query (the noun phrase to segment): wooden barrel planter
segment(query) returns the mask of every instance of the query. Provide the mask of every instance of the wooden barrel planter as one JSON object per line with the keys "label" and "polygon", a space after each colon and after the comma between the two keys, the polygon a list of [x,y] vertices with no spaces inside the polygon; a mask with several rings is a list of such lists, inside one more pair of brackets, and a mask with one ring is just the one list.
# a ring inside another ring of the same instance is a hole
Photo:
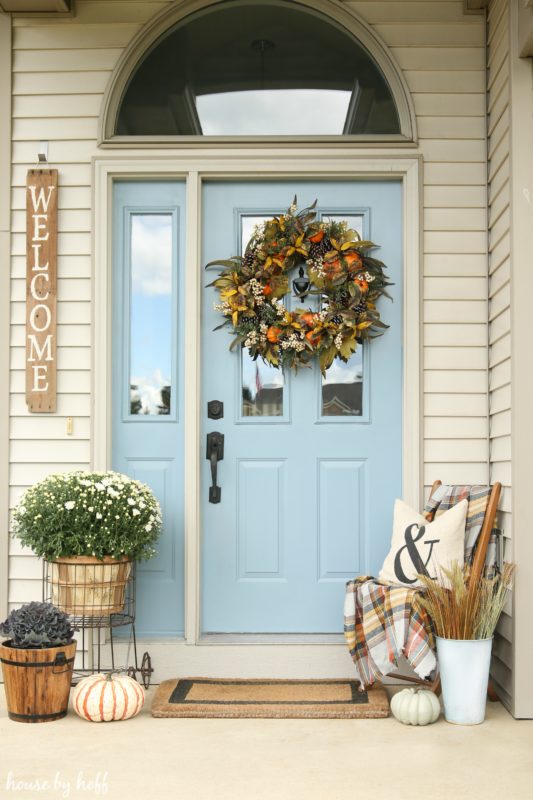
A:
{"label": "wooden barrel planter", "polygon": [[124,608],[126,587],[130,579],[132,563],[130,559],[124,558],[119,560],[108,556],[102,559],[84,556],[58,558],[49,564],[48,575],[50,601],[61,610],[75,616],[99,617],[122,612]]}
{"label": "wooden barrel planter", "polygon": [[0,645],[0,654],[9,718],[18,722],[35,723],[57,720],[67,715],[69,695],[76,649],[76,641],[72,641],[68,645],[39,649],[11,647],[9,640]]}

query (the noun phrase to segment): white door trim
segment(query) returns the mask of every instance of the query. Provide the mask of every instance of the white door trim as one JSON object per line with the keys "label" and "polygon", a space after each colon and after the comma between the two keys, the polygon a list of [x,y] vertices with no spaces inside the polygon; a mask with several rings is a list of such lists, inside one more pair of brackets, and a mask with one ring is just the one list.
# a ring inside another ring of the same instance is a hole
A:
{"label": "white door trim", "polygon": [[[421,212],[420,199],[421,157],[392,154],[360,154],[346,148],[331,150],[321,148],[301,154],[280,148],[275,150],[208,152],[160,153],[155,157],[148,152],[128,153],[128,158],[98,158],[93,160],[94,217],[93,234],[93,410],[92,469],[108,469],[111,463],[111,273],[112,183],[114,179],[186,179],[187,185],[185,327],[188,339],[185,355],[185,471],[185,639],[180,641],[150,642],[149,647],[156,666],[156,678],[170,677],[166,665],[177,663],[192,674],[212,674],[211,642],[201,642],[199,619],[200,585],[200,432],[201,428],[200,387],[200,304],[203,272],[201,262],[201,186],[204,179],[328,178],[401,179],[403,187],[403,262],[404,266],[403,355],[403,498],[416,508],[420,507],[422,479],[421,427],[421,272],[420,252]],[[245,648],[247,656],[243,658],[242,644],[230,644],[221,639],[217,646],[217,674],[259,676],[274,673],[266,665],[278,663],[276,673],[303,677],[313,675],[353,674],[353,668],[344,644],[308,644],[313,650],[313,658],[295,659],[294,645],[250,642]]]}

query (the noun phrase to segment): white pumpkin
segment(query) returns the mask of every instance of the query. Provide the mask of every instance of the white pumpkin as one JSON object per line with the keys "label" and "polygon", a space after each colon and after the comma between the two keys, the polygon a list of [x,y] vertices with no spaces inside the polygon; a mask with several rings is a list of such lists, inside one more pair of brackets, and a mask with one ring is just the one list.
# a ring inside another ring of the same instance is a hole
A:
{"label": "white pumpkin", "polygon": [[82,718],[95,722],[124,720],[136,716],[143,706],[145,699],[145,693],[143,687],[135,680],[128,676],[111,673],[107,675],[99,673],[82,679],[73,690],[72,699],[72,704],[76,713]]}
{"label": "white pumpkin", "polygon": [[391,701],[391,710],[395,718],[404,724],[409,725],[425,725],[433,723],[439,718],[441,709],[438,697],[432,691],[421,689],[409,688],[401,691],[394,695]]}

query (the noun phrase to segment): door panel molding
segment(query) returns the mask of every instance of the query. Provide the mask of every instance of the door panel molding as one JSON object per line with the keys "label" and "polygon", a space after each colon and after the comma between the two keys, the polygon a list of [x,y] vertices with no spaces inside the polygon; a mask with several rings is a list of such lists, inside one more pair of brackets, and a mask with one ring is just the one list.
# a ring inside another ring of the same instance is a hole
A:
{"label": "door panel molding", "polygon": [[124,158],[99,158],[94,161],[93,334],[93,432],[91,465],[93,469],[108,469],[111,463],[111,418],[109,413],[111,389],[111,233],[113,179],[186,179],[187,197],[185,324],[188,340],[185,352],[185,402],[183,412],[185,427],[185,586],[186,605],[185,620],[185,643],[194,645],[200,642],[199,608],[200,482],[201,460],[204,454],[199,445],[201,427],[200,388],[200,303],[204,272],[201,262],[201,186],[204,179],[323,179],[400,179],[403,187],[403,260],[404,267],[403,352],[403,497],[414,507],[420,507],[422,476],[420,321],[421,275],[421,211],[420,207],[421,157],[379,152],[355,153],[347,148],[328,150],[323,148],[307,149],[299,156],[289,150],[245,152],[230,148],[223,153],[219,151],[191,150],[182,156],[176,156],[175,152],[161,152],[155,157],[146,151]]}

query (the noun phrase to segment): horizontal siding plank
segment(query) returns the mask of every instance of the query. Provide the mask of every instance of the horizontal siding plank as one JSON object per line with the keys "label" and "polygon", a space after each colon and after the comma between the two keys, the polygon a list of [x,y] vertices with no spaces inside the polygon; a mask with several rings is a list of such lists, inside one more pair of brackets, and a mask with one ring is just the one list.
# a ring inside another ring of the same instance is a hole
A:
{"label": "horizontal siding plank", "polygon": [[454,71],[424,70],[413,70],[404,70],[404,76],[409,88],[412,93],[443,93],[447,94],[484,93],[485,89],[485,74],[484,70]]}
{"label": "horizontal siding plank", "polygon": [[489,203],[495,197],[510,180],[510,160],[508,156],[502,163],[501,167],[499,169],[495,174],[491,176],[489,186]]}
{"label": "horizontal siding plank", "polygon": [[357,12],[369,23],[396,22],[413,22],[417,23],[440,22],[458,22],[470,24],[471,17],[465,15],[463,6],[461,2],[407,2],[382,2],[378,0],[352,0],[346,4]]}
{"label": "horizontal siding plank", "polygon": [[424,303],[424,318],[426,323],[450,323],[455,322],[484,323],[487,318],[487,302],[482,300],[458,300],[454,301],[446,300],[426,300]]}
{"label": "horizontal siding plank", "polygon": [[510,487],[512,482],[512,471],[510,462],[497,462],[492,464],[491,465],[491,478],[492,482],[499,482]]}
{"label": "horizontal siding plank", "polygon": [[425,393],[452,393],[479,394],[488,390],[488,374],[486,369],[482,370],[425,370],[423,384]]}
{"label": "horizontal siding plank", "polygon": [[508,409],[497,413],[493,413],[490,418],[490,434],[491,438],[494,438],[507,435],[511,433],[511,410]]}
{"label": "horizontal siding plank", "polygon": [[[65,136],[65,131],[68,130],[70,140],[96,140],[98,133],[98,117],[94,117],[64,118],[60,117],[39,119],[37,135],[35,120],[30,118],[17,119],[13,121],[13,142],[30,141],[36,142],[38,137],[51,141],[62,140]],[[68,207],[65,202],[61,206],[62,196],[58,199],[59,207]],[[21,208],[17,202],[13,207]]]}
{"label": "horizontal siding plank", "polygon": [[493,319],[511,306],[510,283],[505,283],[498,291],[493,294],[490,300],[489,310],[490,314],[489,319]]}
{"label": "horizontal siding plank", "polygon": [[489,232],[489,249],[493,253],[498,242],[502,241],[503,237],[508,236],[511,227],[510,210],[508,206],[494,223],[493,223]]}
{"label": "horizontal siding plank", "polygon": [[97,70],[82,73],[56,72],[24,73],[14,73],[12,96],[31,95],[95,94],[103,94],[110,77],[111,71]]}
{"label": "horizontal siding plank", "polygon": [[[91,164],[69,164],[62,167],[60,177],[61,183],[61,187],[68,186],[88,187],[92,185]],[[25,187],[26,183],[27,169],[34,166],[35,155],[31,164],[25,165],[14,165],[12,168],[12,186],[17,187]]]}
{"label": "horizontal siding plank", "polygon": [[491,391],[511,383],[511,363],[510,359],[508,359],[491,368],[490,375],[489,387]]}
{"label": "horizontal siding plank", "polygon": [[424,256],[424,274],[427,276],[456,276],[460,277],[473,276],[485,276],[487,273],[487,261],[485,253],[461,253],[459,257],[456,256],[452,257],[446,253],[426,253]]}
{"label": "horizontal siding plank", "polygon": [[[59,209],[57,218],[58,220],[58,228],[62,233],[69,232],[83,233],[91,232],[92,228],[92,215],[90,209],[85,210],[71,209]],[[25,233],[26,227],[25,211],[13,211],[11,229],[13,233]]]}
{"label": "horizontal siding plank", "polygon": [[[91,157],[98,155],[97,144],[95,140],[57,140],[49,143],[49,158],[50,162],[58,165],[69,164],[90,163]],[[14,142],[12,149],[12,164],[28,164],[35,160],[35,142]]]}
{"label": "horizontal siding plank", "polygon": [[438,208],[434,209],[426,209],[424,215],[424,227],[426,231],[436,231],[440,230],[451,231],[481,231],[485,232],[487,227],[487,217],[485,209],[451,208]]}
{"label": "horizontal siding plank", "polygon": [[426,116],[421,116],[418,121],[418,132],[420,139],[462,139],[485,140],[486,127],[486,123],[483,117],[478,117],[464,116],[460,117]]}
{"label": "horizontal siding plank", "polygon": [[485,69],[485,52],[484,47],[468,48],[442,47],[402,47],[396,46],[391,48],[392,52],[401,68],[405,70],[471,70]]}
{"label": "horizontal siding plank", "polygon": [[44,24],[37,26],[20,27],[16,26],[13,30],[13,50],[46,50],[77,49],[81,50],[95,48],[122,48],[128,45],[140,28],[139,23],[116,23],[112,25],[90,24],[78,24],[74,22],[68,25]]}
{"label": "horizontal siding plank", "polygon": [[423,194],[423,204],[425,208],[450,208],[454,209],[459,208],[478,208],[485,209],[486,203],[486,191],[484,187],[480,186],[462,186],[450,185],[448,186],[425,186]]}
{"label": "horizontal siding plank", "polygon": [[512,453],[511,436],[501,436],[503,437],[498,437],[492,440],[490,444],[490,456],[492,464],[499,462],[511,462]]}
{"label": "horizontal siding plank", "polygon": [[58,463],[89,461],[91,452],[90,442],[71,438],[67,440],[46,440],[42,439],[26,440],[12,440],[10,447],[10,459],[11,463],[37,464],[46,463],[50,465]]}
{"label": "horizontal siding plank", "polygon": [[424,367],[427,370],[453,369],[458,370],[477,370],[486,369],[487,363],[487,347],[431,347],[425,346],[423,355]]}
{"label": "horizontal siding plank", "polygon": [[[140,2],[133,0],[126,2],[122,0],[107,0],[100,2],[76,0],[76,14],[75,18],[77,23],[103,23],[107,24],[111,23],[130,22],[144,23],[154,15],[169,5],[169,0],[159,0],[155,2],[151,0],[144,0]],[[18,18],[17,23],[20,27],[32,25],[37,22],[32,18]],[[72,18],[66,17],[60,17],[53,23],[67,25],[72,24]]]}
{"label": "horizontal siding plank", "polygon": [[467,162],[471,164],[476,162],[485,163],[486,157],[485,143],[484,140],[450,139],[425,139],[420,142],[421,150],[422,148],[426,159],[431,162],[453,162],[459,164],[463,162]]}
{"label": "horizontal siding plank", "polygon": [[496,685],[501,686],[506,694],[507,695],[512,696],[513,692],[513,679],[512,670],[505,664],[499,660],[497,656],[494,653],[491,660],[490,674],[492,678],[496,683]]}
{"label": "horizontal siding plank", "polygon": [[495,390],[490,393],[490,413],[495,414],[512,408],[511,401],[511,386],[507,384]]}
{"label": "horizontal siding plank", "polygon": [[458,47],[472,47],[476,48],[484,45],[485,30],[482,21],[477,20],[466,25],[462,23],[434,25],[420,22],[416,22],[408,25],[399,23],[387,24],[378,24],[373,27],[390,47],[406,46],[417,47],[432,45],[438,48],[451,46]]}
{"label": "horizontal siding plank", "polygon": [[429,484],[437,476],[443,483],[452,484],[486,484],[488,481],[488,473],[486,464],[474,462],[470,463],[458,463],[454,461],[448,463],[434,462],[427,462],[424,467],[424,481]]}
{"label": "horizontal siding plank", "polygon": [[513,623],[512,619],[509,615],[504,612],[501,616],[498,624],[497,629],[498,634],[504,637],[508,641],[512,643],[513,639]]}
{"label": "horizontal siding plank", "polygon": [[454,232],[428,231],[424,233],[424,253],[438,253],[455,254],[459,255],[471,253],[478,253],[485,254],[487,250],[487,241],[485,231],[460,231]]}
{"label": "horizontal siding plank", "polygon": [[67,94],[42,96],[33,94],[13,97],[13,118],[26,118],[37,119],[49,117],[94,117],[99,115],[102,100],[101,94],[80,95],[74,94]]}
{"label": "horizontal siding plank", "polygon": [[506,309],[499,315],[490,322],[489,329],[489,342],[492,344],[505,335],[511,330],[511,320],[510,309]]}
{"label": "horizontal siding plank", "polygon": [[9,603],[18,604],[34,601],[42,601],[42,576],[41,579],[28,580],[14,579],[9,581],[9,586],[8,599]]}
{"label": "horizontal siding plank", "polygon": [[511,275],[510,264],[510,255],[491,273],[489,284],[489,297],[493,297],[503,286],[509,283]]}
{"label": "horizontal siding plank", "polygon": [[61,50],[33,49],[13,51],[13,69],[14,73],[26,72],[35,73],[55,71],[60,72],[84,72],[94,70],[98,71],[114,69],[123,51],[123,47],[111,48],[99,47],[92,49],[77,49],[72,46]]}
{"label": "horizontal siding plank", "polygon": [[459,187],[463,185],[478,185],[484,187],[486,186],[486,165],[481,163],[459,164],[452,161],[447,163],[425,163],[423,174],[424,185],[437,185],[441,184],[448,185],[452,182]]}
{"label": "horizontal siding plank", "polygon": [[444,346],[451,347],[456,346],[459,348],[463,346],[472,347],[484,347],[487,343],[487,328],[486,324],[424,324],[424,341],[426,346]]}
{"label": "horizontal siding plank", "polygon": [[486,417],[460,417],[426,417],[424,421],[424,434],[426,438],[434,440],[439,439],[480,439],[486,442],[488,423]]}
{"label": "horizontal siding plank", "polygon": [[16,580],[20,579],[27,580],[42,580],[42,560],[33,555],[29,556],[15,556],[11,555],[9,561],[9,570],[10,580]]}
{"label": "horizontal siding plank", "polygon": [[480,117],[485,119],[485,93],[458,94],[446,93],[431,94],[425,93],[414,93],[412,96],[416,112],[419,117],[435,116],[444,117],[453,117],[464,116],[469,118],[474,117]]}
{"label": "horizontal siding plank", "polygon": [[72,426],[72,434],[67,434],[67,418],[49,414],[44,427],[42,416],[28,415],[29,416],[12,417],[10,421],[10,437],[14,440],[33,440],[42,438],[44,432],[48,440],[70,439],[89,440],[91,431],[90,419],[86,417],[78,417],[73,419]]}
{"label": "horizontal siding plank", "polygon": [[485,277],[426,277],[424,280],[424,299],[429,300],[437,299],[444,300],[453,300],[459,297],[463,300],[472,300],[483,299],[486,297],[487,285],[487,281]]}
{"label": "horizontal siding plank", "polygon": [[507,333],[491,345],[489,352],[489,366],[493,367],[511,357],[511,333]]}
{"label": "horizontal siding plank", "polygon": [[508,208],[510,203],[509,189],[508,182],[505,182],[502,186],[502,190],[494,198],[489,208],[489,214],[488,216],[489,224],[490,228]]}
{"label": "horizontal siding plank", "polygon": [[83,462],[60,464],[55,462],[52,466],[48,463],[12,463],[10,469],[10,481],[12,485],[26,485],[30,486],[42,480],[52,473],[67,472],[74,470],[88,470],[90,467],[88,460]]}
{"label": "horizontal siding plank", "polygon": [[424,457],[426,462],[455,462],[458,464],[462,463],[483,462],[487,456],[487,445],[486,441],[478,439],[442,439],[430,440],[425,440],[424,447]]}
{"label": "horizontal siding plank", "polygon": [[513,656],[511,643],[507,642],[502,636],[496,636],[493,645],[493,653],[500,661],[508,667],[512,669]]}
{"label": "horizontal siding plank", "polygon": [[454,417],[458,416],[467,417],[471,416],[474,417],[486,416],[488,413],[488,403],[486,394],[460,394],[456,393],[450,394],[440,393],[442,394],[426,394],[423,399],[424,413],[427,416],[448,417]]}

